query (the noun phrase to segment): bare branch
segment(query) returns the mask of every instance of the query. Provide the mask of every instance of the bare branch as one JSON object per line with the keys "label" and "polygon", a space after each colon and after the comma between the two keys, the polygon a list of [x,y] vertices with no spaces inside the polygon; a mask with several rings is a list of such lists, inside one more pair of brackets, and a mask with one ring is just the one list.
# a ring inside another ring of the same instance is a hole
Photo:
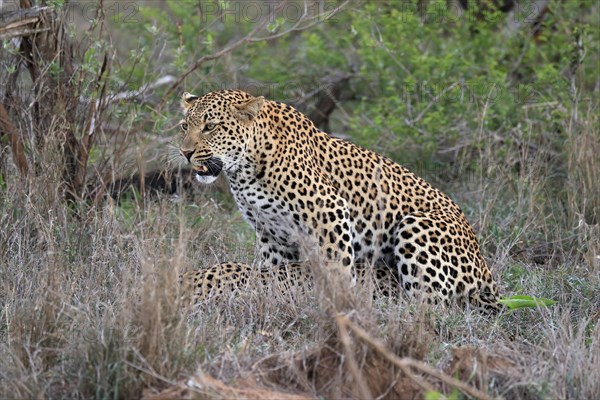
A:
{"label": "bare branch", "polygon": [[[306,1],[304,3],[304,13],[292,27],[285,30],[276,34],[270,35],[265,37],[253,38],[250,39],[250,42],[256,42],[272,40],[289,34],[295,32],[297,32],[309,29],[323,21],[323,19],[327,19],[338,13],[340,11],[350,2],[348,0],[329,12],[328,12],[326,16],[322,14],[318,14],[314,16],[309,16],[308,11],[308,7]],[[312,21],[306,25],[301,24],[308,21]]]}
{"label": "bare branch", "polygon": [[155,82],[142,85],[139,89],[135,90],[121,92],[111,95],[107,96],[107,101],[111,103],[114,102],[132,100],[143,96],[146,92],[176,81],[175,77],[171,75],[166,75],[156,80]]}
{"label": "bare branch", "polygon": [[46,16],[52,12],[51,7],[37,7],[35,8],[19,9],[11,12],[7,12],[0,15],[0,40],[9,39],[13,37],[26,36],[36,33],[47,31],[51,28],[47,27],[39,27],[38,24],[42,23]]}
{"label": "bare branch", "polygon": [[[309,16],[305,2],[305,10],[301,18],[290,28],[278,33],[272,35],[261,37],[256,37],[258,33],[262,31],[274,17],[285,5],[288,1],[282,1],[259,23],[249,32],[244,37],[232,42],[222,49],[212,54],[203,56],[199,59],[173,83],[163,96],[157,108],[157,113],[161,109],[171,95],[189,75],[199,68],[205,62],[217,59],[235,50],[245,44],[250,43],[273,40],[293,32],[297,32],[309,29],[326,19],[331,17],[343,9],[350,2],[347,0],[332,10],[326,13],[313,16]],[[313,21],[305,25],[301,25],[308,21]]]}
{"label": "bare branch", "polygon": [[431,391],[435,389],[428,383],[414,375],[410,368],[418,370],[460,390],[467,395],[482,400],[494,400],[485,393],[438,370],[420,361],[408,357],[400,358],[394,354],[379,340],[373,337],[367,332],[359,326],[355,324],[344,315],[336,316],[336,321],[339,326],[345,326],[355,333],[357,336],[368,344],[390,362],[398,367],[409,377],[426,390]]}
{"label": "bare branch", "polygon": [[373,397],[361,374],[353,354],[351,347],[351,339],[348,333],[347,329],[347,325],[342,322],[341,323],[339,317],[336,320],[338,326],[341,343],[342,343],[351,372],[354,377],[361,398],[368,399],[372,399]]}
{"label": "bare branch", "polygon": [[[217,59],[228,53],[251,41],[249,40],[260,31],[265,28],[270,18],[266,18],[261,22],[245,36],[231,43],[227,46],[213,54],[203,56],[199,59],[185,72],[176,80],[163,96],[158,108],[160,110],[169,97],[178,86],[192,73],[207,61]],[[287,2],[281,2],[271,15]]]}

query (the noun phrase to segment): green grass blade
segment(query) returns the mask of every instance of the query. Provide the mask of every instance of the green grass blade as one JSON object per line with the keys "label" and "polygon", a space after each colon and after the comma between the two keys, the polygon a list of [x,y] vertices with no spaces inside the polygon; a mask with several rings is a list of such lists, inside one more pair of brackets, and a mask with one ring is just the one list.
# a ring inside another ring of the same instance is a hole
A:
{"label": "green grass blade", "polygon": [[510,309],[530,308],[534,308],[542,306],[550,306],[556,304],[556,301],[549,299],[530,296],[520,295],[516,295],[508,298],[503,298],[499,300],[500,303],[505,305]]}

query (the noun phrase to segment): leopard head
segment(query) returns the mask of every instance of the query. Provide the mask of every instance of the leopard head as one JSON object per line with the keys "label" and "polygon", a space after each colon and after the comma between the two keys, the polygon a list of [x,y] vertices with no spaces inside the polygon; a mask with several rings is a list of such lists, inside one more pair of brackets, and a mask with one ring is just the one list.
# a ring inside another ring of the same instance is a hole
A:
{"label": "leopard head", "polygon": [[181,104],[185,116],[180,125],[182,137],[179,152],[184,161],[191,164],[196,173],[197,180],[203,183],[212,183],[222,171],[235,171],[236,166],[244,155],[248,143],[256,129],[257,119],[264,105],[264,97],[254,97],[247,93],[235,90],[224,90],[209,93],[199,97],[186,92],[182,94]]}

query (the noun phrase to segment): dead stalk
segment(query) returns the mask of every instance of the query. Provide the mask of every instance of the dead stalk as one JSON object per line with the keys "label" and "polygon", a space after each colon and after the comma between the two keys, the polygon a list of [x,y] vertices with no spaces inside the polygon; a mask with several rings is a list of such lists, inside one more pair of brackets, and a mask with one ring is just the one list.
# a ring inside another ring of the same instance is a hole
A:
{"label": "dead stalk", "polygon": [[432,376],[449,385],[456,388],[465,394],[480,400],[493,400],[493,398],[481,391],[442,372],[420,361],[408,357],[400,358],[394,354],[379,340],[373,337],[367,332],[359,326],[355,324],[344,315],[336,316],[336,321],[340,329],[340,336],[343,329],[348,328],[390,362],[399,368],[410,378],[420,386],[426,390],[431,391],[435,390],[432,386],[412,373],[411,368],[416,369],[428,375]]}
{"label": "dead stalk", "polygon": [[343,345],[349,367],[351,372],[354,377],[361,398],[369,399],[373,397],[361,374],[357,363],[352,352],[350,335],[348,333],[347,329],[346,324],[340,321],[339,316],[336,320],[338,326],[340,338],[342,345]]}

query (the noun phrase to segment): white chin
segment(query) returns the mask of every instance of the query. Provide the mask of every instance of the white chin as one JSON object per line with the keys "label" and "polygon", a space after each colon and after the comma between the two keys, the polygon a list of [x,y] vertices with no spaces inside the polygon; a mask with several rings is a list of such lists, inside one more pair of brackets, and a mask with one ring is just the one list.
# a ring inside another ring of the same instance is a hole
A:
{"label": "white chin", "polygon": [[209,175],[205,176],[201,176],[197,174],[196,173],[196,178],[200,183],[205,184],[209,184],[213,182],[217,179],[217,176],[213,176]]}

